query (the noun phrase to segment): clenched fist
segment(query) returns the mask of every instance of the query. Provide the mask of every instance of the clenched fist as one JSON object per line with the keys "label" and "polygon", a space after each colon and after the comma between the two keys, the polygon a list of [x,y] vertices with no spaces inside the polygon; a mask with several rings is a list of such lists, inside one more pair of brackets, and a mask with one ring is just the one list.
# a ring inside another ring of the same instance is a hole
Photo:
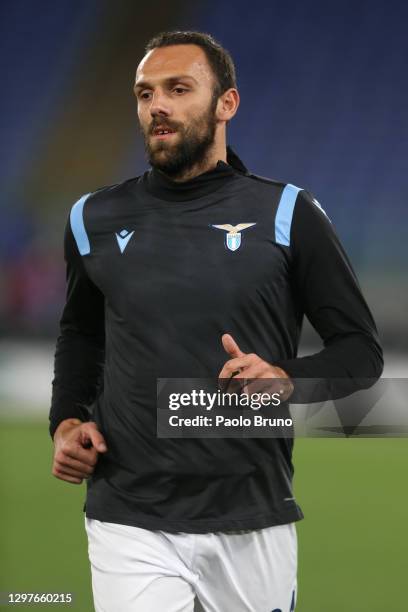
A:
{"label": "clenched fist", "polygon": [[52,474],[59,479],[75,484],[81,484],[83,479],[89,477],[93,472],[97,463],[99,453],[103,453],[108,450],[104,439],[95,422],[83,422],[78,419],[66,419],[60,423],[55,432],[54,437],[54,453],[52,470]]}

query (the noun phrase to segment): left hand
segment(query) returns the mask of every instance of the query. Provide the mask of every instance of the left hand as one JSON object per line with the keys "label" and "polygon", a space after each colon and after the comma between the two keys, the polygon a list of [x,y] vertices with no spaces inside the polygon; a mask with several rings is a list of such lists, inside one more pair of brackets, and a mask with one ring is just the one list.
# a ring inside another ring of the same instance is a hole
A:
{"label": "left hand", "polygon": [[224,334],[222,337],[222,343],[225,350],[231,357],[224,365],[219,374],[219,379],[279,379],[279,392],[283,401],[289,398],[293,391],[294,387],[289,377],[285,371],[279,367],[271,364],[254,353],[244,353],[230,334]]}

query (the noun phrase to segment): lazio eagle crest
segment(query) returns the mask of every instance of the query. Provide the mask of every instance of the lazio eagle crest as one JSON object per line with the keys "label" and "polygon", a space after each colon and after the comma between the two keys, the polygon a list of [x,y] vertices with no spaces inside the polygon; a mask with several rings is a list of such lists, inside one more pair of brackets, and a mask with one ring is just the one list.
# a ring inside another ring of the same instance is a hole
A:
{"label": "lazio eagle crest", "polygon": [[212,227],[226,231],[225,239],[227,248],[232,251],[236,251],[240,247],[242,239],[240,232],[252,226],[256,225],[256,223],[241,223],[235,226],[230,224],[216,225],[212,225]]}

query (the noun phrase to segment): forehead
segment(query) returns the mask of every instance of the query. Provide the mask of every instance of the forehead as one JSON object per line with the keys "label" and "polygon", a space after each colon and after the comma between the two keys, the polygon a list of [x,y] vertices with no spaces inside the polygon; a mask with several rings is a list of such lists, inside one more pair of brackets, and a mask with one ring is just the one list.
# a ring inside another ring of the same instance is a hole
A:
{"label": "forehead", "polygon": [[194,77],[198,82],[203,84],[212,82],[212,73],[205,54],[202,48],[196,45],[189,44],[187,45],[175,45],[164,47],[156,48],[146,54],[138,66],[136,73],[136,84],[140,81],[157,81],[170,78],[175,75],[188,75]]}

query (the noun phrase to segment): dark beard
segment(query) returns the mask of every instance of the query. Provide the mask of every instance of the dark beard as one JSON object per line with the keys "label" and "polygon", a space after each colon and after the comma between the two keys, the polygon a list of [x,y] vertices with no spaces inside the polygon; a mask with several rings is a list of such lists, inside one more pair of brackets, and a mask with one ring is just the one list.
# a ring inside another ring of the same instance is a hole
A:
{"label": "dark beard", "polygon": [[[213,99],[209,109],[200,117],[192,121],[190,125],[186,128],[181,124],[176,124],[165,119],[156,118],[153,127],[162,124],[166,125],[171,129],[175,129],[179,134],[179,141],[175,145],[170,145],[166,142],[160,142],[152,147],[149,141],[150,129],[147,137],[144,133],[145,149],[148,160],[151,166],[161,171],[170,177],[175,178],[181,176],[189,171],[198,164],[203,164],[210,148],[214,142],[216,126],[215,110],[216,100]],[[168,154],[164,156],[160,155],[163,151]]]}

